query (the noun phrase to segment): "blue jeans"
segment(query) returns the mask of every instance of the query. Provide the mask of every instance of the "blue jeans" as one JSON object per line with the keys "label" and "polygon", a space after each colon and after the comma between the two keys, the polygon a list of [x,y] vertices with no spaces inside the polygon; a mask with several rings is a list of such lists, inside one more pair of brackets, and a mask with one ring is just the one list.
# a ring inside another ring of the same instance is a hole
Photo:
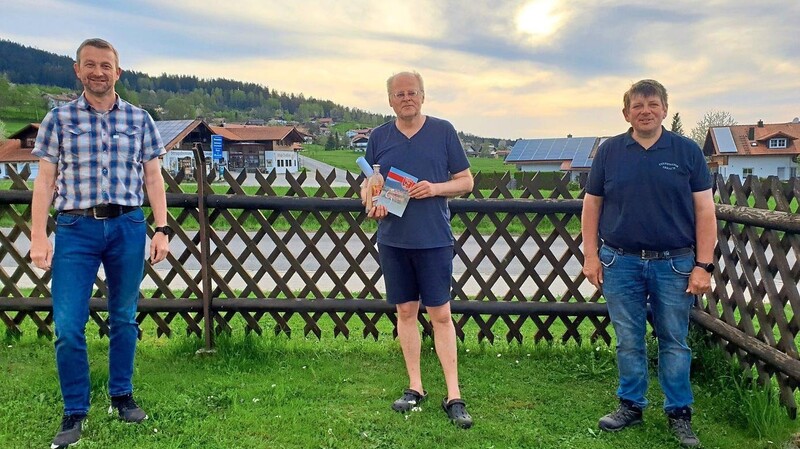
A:
{"label": "blue jeans", "polygon": [[658,379],[666,398],[663,409],[667,412],[693,404],[693,398],[690,382],[691,351],[686,342],[688,332],[689,314],[694,302],[694,296],[686,292],[689,276],[694,266],[695,257],[693,253],[677,257],[662,259],[643,259],[636,255],[623,254],[603,245],[598,256],[603,266],[603,292],[617,339],[617,360],[619,375],[618,397],[632,402],[642,408],[647,405],[648,369],[645,342],[647,307],[649,301],[658,343]]}
{"label": "blue jeans", "polygon": [[89,301],[100,264],[104,267],[108,292],[109,346],[109,395],[116,396],[131,393],[134,356],[138,335],[136,312],[144,266],[146,229],[145,219],[141,208],[118,217],[101,220],[90,217],[62,214],[57,215],[52,272],[53,311],[56,338],[55,351],[65,415],[88,413],[90,403],[90,381],[85,329],[89,316]]}

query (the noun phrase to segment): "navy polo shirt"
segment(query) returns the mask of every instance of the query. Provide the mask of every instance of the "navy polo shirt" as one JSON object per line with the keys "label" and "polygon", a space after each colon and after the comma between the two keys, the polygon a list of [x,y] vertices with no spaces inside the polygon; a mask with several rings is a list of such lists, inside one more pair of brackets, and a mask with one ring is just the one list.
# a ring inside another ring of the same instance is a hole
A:
{"label": "navy polo shirt", "polygon": [[632,128],[626,133],[608,139],[599,148],[593,162],[586,188],[587,193],[603,198],[599,227],[599,236],[607,244],[613,247],[631,251],[652,250],[661,251],[696,246],[694,202],[691,194],[712,188],[712,178],[701,150],[695,142],[685,137],[668,131],[662,127],[662,135],[652,147],[646,150],[631,137]]}

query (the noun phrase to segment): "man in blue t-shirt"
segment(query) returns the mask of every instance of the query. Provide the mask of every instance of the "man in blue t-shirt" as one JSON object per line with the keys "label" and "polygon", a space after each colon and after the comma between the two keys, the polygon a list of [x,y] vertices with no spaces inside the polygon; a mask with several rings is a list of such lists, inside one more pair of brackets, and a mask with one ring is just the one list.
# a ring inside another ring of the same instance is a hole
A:
{"label": "man in blue t-shirt", "polygon": [[[454,128],[449,122],[421,114],[421,107],[425,98],[423,80],[417,72],[401,72],[387,79],[388,100],[397,118],[374,129],[368,141],[366,160],[371,164],[379,164],[384,180],[392,166],[419,179],[408,191],[410,199],[402,216],[389,215],[383,205],[373,206],[367,216],[379,221],[377,238],[380,262],[385,282],[388,302],[397,306],[397,330],[409,378],[409,386],[392,406],[395,411],[406,413],[428,397],[422,385],[420,366],[421,341],[418,326],[419,303],[425,305],[433,327],[435,347],[442,366],[448,391],[442,405],[450,420],[462,428],[471,428],[472,421],[461,395],[458,383],[456,338],[449,305],[454,241],[450,225],[450,216],[447,199],[470,192],[473,187],[473,180],[465,153]],[[366,184],[361,191],[362,202],[367,197]]]}
{"label": "man in blue t-shirt", "polygon": [[701,150],[693,141],[662,128],[668,106],[666,89],[655,80],[642,80],[632,85],[623,98],[623,115],[631,127],[628,132],[608,139],[598,148],[589,176],[582,212],[582,233],[585,259],[583,272],[591,283],[603,291],[616,336],[619,385],[617,392],[620,402],[618,409],[601,418],[598,426],[605,431],[617,431],[642,422],[642,410],[647,404],[646,393],[648,382],[645,330],[648,301],[651,308],[659,348],[658,379],[666,398],[664,406],[670,428],[684,446],[693,447],[701,444],[691,428],[693,398],[689,379],[691,352],[686,342],[690,311],[696,296],[710,291],[710,277],[716,240],[716,224],[711,177]]}

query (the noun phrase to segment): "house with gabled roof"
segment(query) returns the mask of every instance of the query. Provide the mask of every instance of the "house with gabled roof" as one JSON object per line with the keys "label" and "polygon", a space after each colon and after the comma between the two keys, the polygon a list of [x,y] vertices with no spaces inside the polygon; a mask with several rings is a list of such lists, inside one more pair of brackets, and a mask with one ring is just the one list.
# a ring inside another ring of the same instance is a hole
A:
{"label": "house with gabled roof", "polygon": [[213,132],[223,137],[223,151],[227,154],[228,170],[260,170],[266,172],[275,170],[279,173],[295,173],[299,171],[299,157],[297,152],[301,150],[304,139],[304,135],[293,126],[261,126],[227,125],[223,127],[210,127]]}
{"label": "house with gabled roof", "polygon": [[573,137],[571,135],[565,138],[521,139],[516,142],[505,159],[505,164],[515,164],[517,171],[530,172],[570,172],[572,180],[577,180],[582,173],[588,173],[591,167],[592,159],[598,147],[607,138],[603,137]]}
{"label": "house with gabled roof", "polygon": [[350,142],[350,148],[356,151],[365,152],[367,147],[369,136],[366,134],[358,134],[353,136]]}
{"label": "house with gabled roof", "polygon": [[0,143],[0,178],[4,178],[8,177],[8,171],[11,166],[18,174],[28,165],[31,171],[30,180],[34,179],[38,173],[38,164],[39,158],[31,154],[34,147],[36,138],[39,128],[39,123],[31,123],[9,136],[9,138]]}
{"label": "house with gabled roof", "polygon": [[709,157],[717,172],[726,178],[732,175],[737,175],[743,178],[750,175],[761,177],[776,176],[781,180],[797,177],[800,154],[800,118],[788,123],[766,124],[760,120],[755,125],[738,125],[709,128],[703,147],[704,154]]}
{"label": "house with gabled roof", "polygon": [[71,92],[72,93],[56,94],[43,94],[42,96],[48,104],[48,108],[51,109],[57,107],[63,106],[77,99],[79,95],[77,93]]}
{"label": "house with gabled roof", "polygon": [[207,166],[207,170],[212,168],[211,139],[212,132],[208,124],[200,119],[193,120],[166,120],[154,121],[167,151],[163,158],[162,167],[174,175],[182,170],[192,174],[195,167],[195,157],[194,148],[200,148],[204,153]]}

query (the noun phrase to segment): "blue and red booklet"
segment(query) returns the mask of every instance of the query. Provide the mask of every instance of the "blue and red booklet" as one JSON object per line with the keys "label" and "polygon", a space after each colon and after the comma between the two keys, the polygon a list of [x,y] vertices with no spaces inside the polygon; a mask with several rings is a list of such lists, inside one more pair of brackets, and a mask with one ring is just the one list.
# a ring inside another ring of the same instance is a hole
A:
{"label": "blue and red booklet", "polygon": [[385,206],[388,212],[400,217],[402,217],[410,198],[408,191],[419,179],[392,166],[389,171],[383,188],[379,196],[376,201],[376,204]]}

